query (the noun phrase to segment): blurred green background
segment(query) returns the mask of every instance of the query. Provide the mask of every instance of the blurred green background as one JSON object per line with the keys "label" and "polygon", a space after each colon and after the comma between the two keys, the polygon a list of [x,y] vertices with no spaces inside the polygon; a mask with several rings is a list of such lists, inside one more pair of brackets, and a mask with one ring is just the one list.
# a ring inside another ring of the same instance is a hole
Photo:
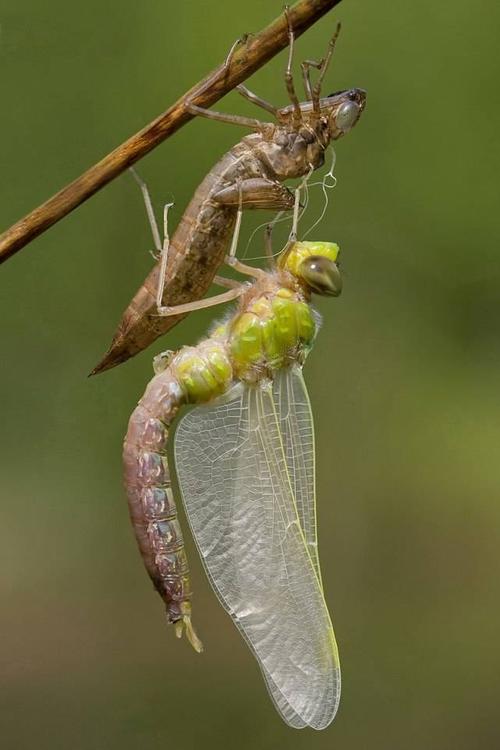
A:
{"label": "blurred green background", "polygon": [[[324,578],[340,647],[343,670],[343,698],[336,722],[323,733],[293,731],[281,723],[268,698],[256,664],[212,593],[190,542],[197,625],[207,648],[200,658],[166,628],[162,607],[143,570],[129,524],[121,476],[121,443],[130,413],[150,377],[153,354],[198,339],[214,315],[211,311],[193,315],[168,337],[125,366],[90,380],[85,377],[106,349],[123,308],[151,267],[151,241],[139,192],[126,174],[1,267],[0,480],[0,732],[2,748],[66,749],[253,748],[433,749],[492,748],[500,744],[499,703],[500,389],[500,267],[498,261],[498,43],[499,5],[488,1],[403,2],[346,0],[297,42],[297,59],[321,56],[337,18],[344,26],[326,89],[360,86],[368,90],[368,106],[358,127],[337,145],[337,184],[324,220],[313,236],[341,243],[345,291],[339,301],[319,301],[325,324],[305,370],[317,425],[319,524]],[[0,9],[0,226],[4,229],[158,114],[221,59],[239,34],[261,28],[281,11],[281,1],[179,3],[168,0],[69,3],[58,0],[3,0]],[[158,206],[175,198],[174,225],[205,172],[244,132],[202,119],[187,126],[138,165]],[[251,87],[275,103],[284,103],[284,52],[248,82]],[[253,108],[233,93],[218,108],[249,114]],[[321,213],[321,190],[314,189],[304,229]],[[244,220],[244,235],[267,215]],[[249,254],[262,254],[257,240]]]}

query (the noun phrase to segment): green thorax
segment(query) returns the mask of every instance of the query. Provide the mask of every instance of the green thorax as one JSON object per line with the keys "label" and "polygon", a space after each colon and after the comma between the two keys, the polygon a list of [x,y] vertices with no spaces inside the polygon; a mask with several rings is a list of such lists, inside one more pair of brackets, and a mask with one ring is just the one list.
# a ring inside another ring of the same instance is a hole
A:
{"label": "green thorax", "polygon": [[199,403],[209,401],[226,391],[236,379],[252,383],[271,377],[275,371],[294,362],[303,363],[312,345],[316,332],[316,322],[312,311],[300,291],[275,283],[266,285],[262,293],[252,294],[251,298],[230,320],[214,329],[210,337],[195,347],[184,347],[173,358],[170,363],[187,403]]}
{"label": "green thorax", "polygon": [[312,345],[316,331],[315,320],[311,309],[300,292],[277,284],[274,290],[269,290],[254,298],[238,316],[229,324],[228,346],[235,377],[252,382],[264,377],[270,377],[274,371],[293,362],[303,362]]}
{"label": "green thorax", "polygon": [[273,376],[275,371],[294,363],[302,364],[311,348],[317,331],[316,320],[309,303],[311,289],[301,271],[301,265],[309,258],[323,257],[335,263],[339,250],[335,243],[308,242],[295,242],[285,250],[278,260],[277,268],[255,283],[241,299],[240,307],[231,318],[214,329],[209,337],[195,347],[184,347],[168,362],[187,403],[207,402],[228,390],[237,379],[253,384]]}

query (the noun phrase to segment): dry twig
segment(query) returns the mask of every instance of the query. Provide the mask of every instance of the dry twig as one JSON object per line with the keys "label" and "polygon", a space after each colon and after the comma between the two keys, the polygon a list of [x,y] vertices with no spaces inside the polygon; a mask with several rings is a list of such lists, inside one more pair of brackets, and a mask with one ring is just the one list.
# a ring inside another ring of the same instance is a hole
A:
{"label": "dry twig", "polygon": [[[282,14],[258,34],[250,36],[236,48],[227,68],[222,65],[187,92],[165,112],[106,156],[71,183],[4,232],[0,237],[0,263],[8,259],[35,238],[61,219],[188,122],[193,116],[185,110],[186,99],[199,106],[209,107],[242,82],[288,45],[288,34],[286,16]],[[341,0],[300,0],[289,9],[295,36],[299,36],[327,12],[338,4]]]}

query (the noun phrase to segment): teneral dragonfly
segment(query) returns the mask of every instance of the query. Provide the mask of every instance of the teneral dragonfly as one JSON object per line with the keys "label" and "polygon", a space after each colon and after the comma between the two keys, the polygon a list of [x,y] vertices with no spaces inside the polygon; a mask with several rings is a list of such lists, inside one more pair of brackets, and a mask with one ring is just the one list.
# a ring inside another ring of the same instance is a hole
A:
{"label": "teneral dragonfly", "polygon": [[191,595],[188,568],[174,501],[167,447],[171,423],[182,405],[195,405],[180,421],[174,437],[175,467],[188,520],[207,574],[222,606],[229,614],[258,661],[273,702],[284,720],[293,727],[325,728],[335,716],[340,696],[340,670],[336,642],[322,587],[317,542],[315,500],[315,465],[313,419],[301,368],[317,334],[318,319],[310,304],[312,293],[335,296],[341,292],[341,279],[337,265],[338,245],[320,242],[293,242],[281,254],[275,267],[267,272],[237,263],[236,268],[255,277],[253,284],[241,284],[238,310],[199,344],[157,358],[156,373],[132,415],[124,445],[125,476],[132,522],[147,570],[166,605],[167,615],[180,637],[184,629],[195,650],[203,649],[191,623]]}

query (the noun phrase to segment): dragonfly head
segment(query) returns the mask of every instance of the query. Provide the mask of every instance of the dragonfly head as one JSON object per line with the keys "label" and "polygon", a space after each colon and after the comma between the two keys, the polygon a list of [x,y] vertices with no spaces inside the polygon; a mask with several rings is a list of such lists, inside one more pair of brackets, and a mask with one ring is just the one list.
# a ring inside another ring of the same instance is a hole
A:
{"label": "dragonfly head", "polygon": [[342,290],[342,279],[337,262],[340,247],[335,243],[321,242],[295,242],[285,250],[278,260],[278,266],[289,272],[299,280],[310,291],[325,296],[339,296]]}
{"label": "dragonfly head", "polygon": [[357,123],[364,109],[366,101],[366,92],[362,89],[355,88],[349,90],[336,92],[320,100],[320,107],[322,115],[327,119],[329,135],[331,140],[335,140],[351,130]]}
{"label": "dragonfly head", "polygon": [[[311,101],[302,102],[300,105],[302,125],[300,131],[307,143],[308,133],[311,138],[318,138],[324,149],[331,140],[336,140],[351,130],[357,123],[365,107],[366,101],[366,91],[359,88],[354,88],[335,92],[319,100],[319,118],[315,111]],[[279,116],[282,121],[292,123],[294,113],[293,104],[279,109]]]}

